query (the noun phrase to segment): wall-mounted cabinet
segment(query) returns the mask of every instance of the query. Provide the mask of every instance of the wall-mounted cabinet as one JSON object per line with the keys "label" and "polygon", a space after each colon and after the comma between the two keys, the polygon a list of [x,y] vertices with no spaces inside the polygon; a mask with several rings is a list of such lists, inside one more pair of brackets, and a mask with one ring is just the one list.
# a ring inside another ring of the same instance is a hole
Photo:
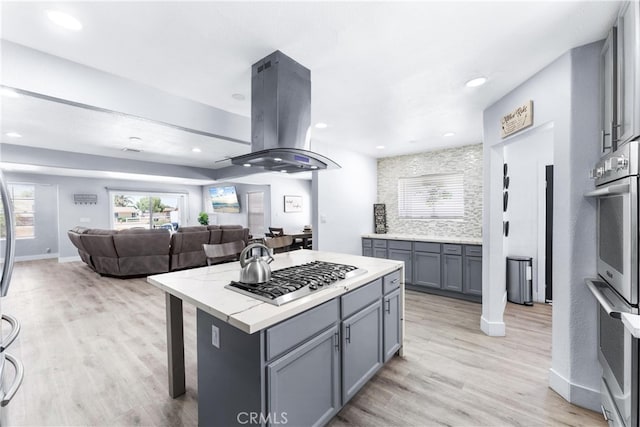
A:
{"label": "wall-mounted cabinet", "polygon": [[618,144],[629,141],[640,135],[640,4],[636,1],[627,1],[621,7],[617,22],[617,83],[617,110],[616,137]]}
{"label": "wall-mounted cabinet", "polygon": [[[479,302],[482,294],[482,247],[478,245],[472,245],[432,242],[362,238],[362,252],[364,256],[382,257],[382,241],[386,244],[386,258],[403,261],[405,265],[405,284],[411,289],[466,299]],[[377,246],[380,251],[376,255],[373,251]]]}
{"label": "wall-mounted cabinet", "polygon": [[624,143],[640,136],[640,4],[636,1],[623,3],[616,22],[616,26],[611,29],[601,51],[600,64],[601,137],[601,150],[604,155]]}

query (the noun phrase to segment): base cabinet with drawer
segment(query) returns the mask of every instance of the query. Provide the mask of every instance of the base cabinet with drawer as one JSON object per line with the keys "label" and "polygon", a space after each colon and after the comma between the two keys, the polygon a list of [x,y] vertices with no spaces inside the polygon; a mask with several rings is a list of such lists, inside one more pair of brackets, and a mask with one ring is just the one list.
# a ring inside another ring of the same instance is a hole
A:
{"label": "base cabinet with drawer", "polygon": [[388,241],[387,258],[394,260],[403,261],[405,266],[405,284],[411,284],[413,276],[413,269],[412,242],[406,241],[401,241],[392,240]]}
{"label": "base cabinet with drawer", "polygon": [[[421,241],[406,241],[389,238],[387,244],[387,258],[405,262],[405,284],[411,289],[480,302],[482,294],[482,246],[473,244],[444,243]],[[373,242],[383,240],[364,237],[362,243],[364,256],[371,256],[369,249],[373,248]]]}
{"label": "base cabinet with drawer", "polygon": [[338,325],[334,326],[282,357],[267,365],[267,390],[269,414],[285,415],[288,424],[295,425],[325,425],[341,407],[340,394],[340,351]]}
{"label": "base cabinet with drawer", "polygon": [[[197,407],[200,425],[222,426],[242,424],[253,412],[263,417],[258,424],[269,425],[321,426],[326,424],[373,376],[389,359],[401,349],[402,335],[402,307],[401,270],[397,270],[331,300],[254,334],[247,334],[201,310],[197,309],[198,347],[198,387],[200,396],[207,396],[207,402],[201,399]],[[212,345],[212,329],[219,343]]]}
{"label": "base cabinet with drawer", "polygon": [[414,276],[411,283],[418,286],[433,288],[441,288],[441,248],[439,243],[414,242],[413,265]]}

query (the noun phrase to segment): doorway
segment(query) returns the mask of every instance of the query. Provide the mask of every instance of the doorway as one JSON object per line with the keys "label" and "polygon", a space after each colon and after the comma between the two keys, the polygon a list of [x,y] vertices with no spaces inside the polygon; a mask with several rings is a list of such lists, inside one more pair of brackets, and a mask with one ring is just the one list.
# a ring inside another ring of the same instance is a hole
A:
{"label": "doorway", "polygon": [[554,165],[546,165],[545,170],[545,180],[546,184],[545,201],[545,285],[545,302],[549,303],[552,302],[552,288],[553,284],[552,275],[553,249],[553,206],[554,183],[553,179],[554,169]]}
{"label": "doorway", "polygon": [[505,221],[509,221],[509,234],[504,239],[505,256],[523,256],[532,258],[532,294],[534,302],[543,303],[547,300],[547,286],[551,272],[550,260],[552,255],[549,250],[552,225],[547,216],[552,215],[553,206],[546,201],[553,188],[553,182],[549,185],[547,181],[553,162],[553,127],[543,127],[514,138],[504,145],[504,160],[508,167],[509,182],[508,187],[508,206],[504,214]]}

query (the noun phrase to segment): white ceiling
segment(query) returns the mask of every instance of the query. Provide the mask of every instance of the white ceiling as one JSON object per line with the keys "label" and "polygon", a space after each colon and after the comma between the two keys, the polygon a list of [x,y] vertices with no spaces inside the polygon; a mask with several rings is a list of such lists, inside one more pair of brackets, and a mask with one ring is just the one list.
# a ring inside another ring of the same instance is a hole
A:
{"label": "white ceiling", "polygon": [[[567,50],[605,37],[615,18],[619,1],[457,2],[66,2],[2,2],[1,35],[4,39],[141,82],[171,93],[249,117],[250,111],[250,66],[277,48],[312,70],[312,122],[328,122],[329,128],[314,131],[313,141],[337,145],[377,157],[383,157],[482,142],[482,111]],[[82,152],[92,149],[115,149],[113,138],[93,139],[88,143],[63,145],[63,140],[76,141],[66,123],[47,123],[47,144]],[[73,14],[85,27],[77,33],[55,27],[46,17],[45,10],[55,8]],[[144,150],[150,157],[170,154],[182,164],[202,165],[203,156],[185,151],[184,156],[168,152],[165,144],[151,144]],[[490,78],[487,84],[478,88],[465,88],[465,81],[480,74]],[[157,140],[180,137],[149,127],[149,140],[158,131]],[[230,96],[236,92],[245,95],[245,101],[237,101]],[[185,144],[198,144],[197,136],[191,135]],[[85,137],[90,128],[75,130]],[[444,132],[456,132],[454,137],[443,138]]]}

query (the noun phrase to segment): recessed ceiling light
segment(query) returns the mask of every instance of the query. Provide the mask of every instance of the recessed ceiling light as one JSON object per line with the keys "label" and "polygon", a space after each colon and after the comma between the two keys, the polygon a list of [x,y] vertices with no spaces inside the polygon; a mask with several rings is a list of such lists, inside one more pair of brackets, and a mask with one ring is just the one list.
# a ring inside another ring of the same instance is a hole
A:
{"label": "recessed ceiling light", "polygon": [[329,126],[325,123],[323,122],[319,122],[315,124],[315,127],[319,129],[324,129],[328,127]]}
{"label": "recessed ceiling light", "polygon": [[244,167],[251,167],[251,164],[247,163],[243,164]]}
{"label": "recessed ceiling light", "polygon": [[59,11],[54,10],[50,10],[46,12],[49,19],[54,23],[66,29],[74,31],[78,31],[82,29],[82,23],[74,17],[69,14]]}
{"label": "recessed ceiling light", "polygon": [[446,132],[448,133],[444,133],[443,136],[444,137],[451,137],[455,135],[455,133],[453,132]]}
{"label": "recessed ceiling light", "polygon": [[273,159],[275,162],[279,162],[283,160],[282,159],[277,157]]}
{"label": "recessed ceiling light", "polygon": [[192,150],[192,152],[196,153],[200,153],[202,150],[200,148],[196,147],[195,146]]}
{"label": "recessed ceiling light", "polygon": [[15,98],[21,97],[20,96],[20,94],[14,90],[9,88],[4,87],[0,89],[1,94],[4,96]]}
{"label": "recessed ceiling light", "polygon": [[138,153],[142,152],[142,150],[133,148],[126,147],[121,150],[121,151],[126,152],[131,152]]}
{"label": "recessed ceiling light", "polygon": [[232,93],[232,98],[239,101],[245,100],[245,96],[243,94],[239,93],[234,93],[233,95]]}
{"label": "recessed ceiling light", "polygon": [[280,170],[281,173],[287,173],[287,171],[283,169],[284,170]]}
{"label": "recessed ceiling light", "polygon": [[129,137],[129,139],[131,142],[138,143],[142,142],[142,138],[136,136],[133,136]]}
{"label": "recessed ceiling light", "polygon": [[386,147],[382,145],[378,145],[377,147],[376,145],[376,149],[381,150],[385,148]]}
{"label": "recessed ceiling light", "polygon": [[310,166],[310,168],[316,170],[314,169],[318,169],[318,166],[314,165]]}
{"label": "recessed ceiling light", "polygon": [[22,136],[22,135],[16,132],[7,132],[5,135],[9,137],[16,138],[21,138]]}
{"label": "recessed ceiling light", "polygon": [[468,87],[477,87],[482,85],[486,83],[488,79],[485,77],[480,77],[474,78],[466,82],[465,85]]}

